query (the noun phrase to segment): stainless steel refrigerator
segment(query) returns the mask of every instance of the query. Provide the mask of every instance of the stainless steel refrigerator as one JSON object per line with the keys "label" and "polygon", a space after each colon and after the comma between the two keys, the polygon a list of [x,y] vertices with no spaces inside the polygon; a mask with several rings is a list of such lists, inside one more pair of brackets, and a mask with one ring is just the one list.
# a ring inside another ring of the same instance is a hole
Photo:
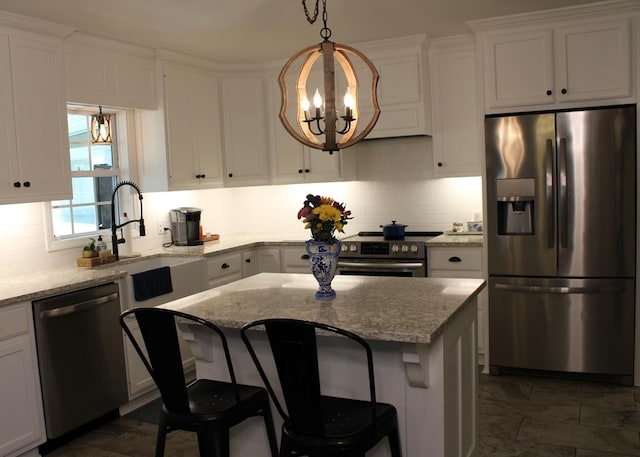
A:
{"label": "stainless steel refrigerator", "polygon": [[613,376],[621,383],[630,384],[633,376],[635,308],[636,134],[635,106],[620,106],[587,110],[492,116],[485,118],[488,219],[485,223],[488,245],[490,371],[495,374],[510,368]]}

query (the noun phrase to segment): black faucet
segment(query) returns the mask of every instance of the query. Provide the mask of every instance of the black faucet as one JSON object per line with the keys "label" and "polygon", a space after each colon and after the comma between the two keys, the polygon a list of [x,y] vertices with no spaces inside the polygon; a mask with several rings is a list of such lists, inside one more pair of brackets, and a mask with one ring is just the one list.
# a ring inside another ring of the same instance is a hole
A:
{"label": "black faucet", "polygon": [[[114,189],[111,198],[111,218],[112,246],[112,251],[115,256],[116,260],[119,260],[118,245],[127,242],[124,238],[117,239],[116,230],[134,222],[139,222],[139,232],[140,236],[146,236],[146,231],[144,223],[142,202],[143,196],[138,186],[131,181],[124,181],[117,184]],[[115,199],[118,189],[126,185],[131,186],[137,191],[140,204],[140,219],[130,220],[118,225],[115,222]]]}

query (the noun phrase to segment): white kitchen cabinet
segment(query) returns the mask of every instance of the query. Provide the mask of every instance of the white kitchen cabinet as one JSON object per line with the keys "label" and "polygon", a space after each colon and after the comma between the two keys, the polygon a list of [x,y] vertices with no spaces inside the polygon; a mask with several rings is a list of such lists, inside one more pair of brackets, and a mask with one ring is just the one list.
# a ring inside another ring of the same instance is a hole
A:
{"label": "white kitchen cabinet", "polygon": [[[484,278],[483,270],[482,247],[428,247],[428,276],[436,278]],[[486,288],[478,296],[478,360],[481,365],[485,362],[485,354],[488,349],[488,314],[485,308],[486,298]]]}
{"label": "white kitchen cabinet", "polygon": [[209,288],[217,287],[243,278],[243,269],[242,252],[231,252],[233,253],[211,255],[207,259],[207,264]]}
{"label": "white kitchen cabinet", "polygon": [[36,353],[31,303],[27,302],[0,308],[0,456],[17,455],[35,448],[46,440],[43,411]]}
{"label": "white kitchen cabinet", "polygon": [[[425,35],[416,35],[409,37],[365,43],[353,46],[365,54],[373,63],[379,73],[378,96],[381,112],[378,122],[367,138],[379,138],[420,135],[430,135],[432,130],[431,119],[431,101],[427,49],[429,44]],[[371,116],[372,106],[369,94],[370,80],[368,73],[360,67],[358,76],[360,88],[358,102],[362,121],[366,123]]]}
{"label": "white kitchen cabinet", "polygon": [[[277,75],[273,74],[268,77],[270,91],[268,101],[268,124],[271,144],[270,153],[272,177],[271,182],[279,184],[307,182],[323,182],[334,181],[342,179],[341,166],[344,155],[342,152],[329,153],[325,151],[307,147],[292,137],[284,128],[279,118],[279,114],[281,103],[281,91],[277,79]],[[295,113],[297,109],[296,103],[290,103],[288,107],[290,112],[291,119],[295,119]]]}
{"label": "white kitchen cabinet", "polygon": [[477,82],[475,42],[471,36],[460,36],[452,38],[434,40],[430,49],[430,59],[433,131],[433,169],[435,177],[470,176],[482,176],[482,140],[483,116]]}
{"label": "white kitchen cabinet", "polygon": [[92,36],[81,33],[75,33],[64,41],[67,97],[68,102],[131,108],[148,109],[153,110],[157,108],[155,84],[155,55],[153,50],[130,44]]}
{"label": "white kitchen cabinet", "polygon": [[161,109],[156,111],[138,111],[136,118],[140,142],[139,171],[143,189],[147,191],[192,190],[221,187],[223,182],[222,173],[222,148],[219,91],[219,80],[216,72],[209,63],[200,59],[190,58],[166,51],[161,54],[163,60],[158,65],[158,69],[162,94]]}
{"label": "white kitchen cabinet", "polygon": [[261,246],[242,252],[242,276],[243,278],[263,272],[280,272],[280,249],[264,246]]}
{"label": "white kitchen cabinet", "polygon": [[509,108],[572,107],[576,102],[602,100],[610,103],[627,101],[632,96],[631,69],[631,22],[629,18],[613,18],[600,17],[595,20],[586,20],[543,25],[516,29],[511,28],[485,32],[480,35],[484,57],[485,105],[487,112]]}
{"label": "white kitchen cabinet", "polygon": [[163,65],[165,84],[165,100],[166,132],[171,189],[196,189],[202,187],[216,187],[222,183],[222,163],[218,87],[218,77],[208,70],[188,67],[183,65],[166,62]]}
{"label": "white kitchen cabinet", "polygon": [[306,251],[305,245],[301,244],[300,246],[286,246],[281,248],[281,257],[282,273],[311,273],[308,253]]}
{"label": "white kitchen cabinet", "polygon": [[226,72],[221,75],[222,110],[223,116],[224,181],[226,186],[260,185],[269,183],[268,152],[264,79],[262,72]]}
{"label": "white kitchen cabinet", "polygon": [[1,172],[0,203],[13,203],[58,200],[70,198],[72,192],[66,114],[63,41],[54,37],[24,32],[10,31],[2,29],[0,33],[0,121],[0,160],[3,164]]}

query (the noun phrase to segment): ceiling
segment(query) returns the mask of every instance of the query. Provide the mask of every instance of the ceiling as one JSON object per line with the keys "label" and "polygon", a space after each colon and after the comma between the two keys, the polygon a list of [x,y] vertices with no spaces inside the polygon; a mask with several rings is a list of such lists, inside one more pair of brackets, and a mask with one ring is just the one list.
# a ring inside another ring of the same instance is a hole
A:
{"label": "ceiling", "polygon": [[[140,44],[148,47],[168,49],[229,63],[264,61],[285,58],[302,48],[321,41],[320,35],[321,19],[311,26],[306,20],[301,0],[0,0],[0,10],[7,11],[69,25],[82,32]],[[593,0],[327,0],[328,24],[333,33],[332,41],[347,44],[425,33],[433,37],[470,33],[464,21],[591,3]],[[306,0],[311,13],[315,5],[315,0]]]}

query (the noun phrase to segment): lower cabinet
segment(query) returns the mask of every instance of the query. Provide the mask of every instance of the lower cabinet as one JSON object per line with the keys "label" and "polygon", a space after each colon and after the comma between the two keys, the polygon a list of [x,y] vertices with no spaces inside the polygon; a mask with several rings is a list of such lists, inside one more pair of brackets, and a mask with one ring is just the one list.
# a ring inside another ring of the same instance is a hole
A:
{"label": "lower cabinet", "polygon": [[0,456],[17,455],[35,448],[46,440],[43,411],[37,361],[31,303],[27,302],[1,308],[0,313]]}
{"label": "lower cabinet", "polygon": [[231,253],[215,255],[207,258],[207,264],[209,288],[213,288],[241,279],[243,276],[243,270],[242,253],[240,251]]}
{"label": "lower cabinet", "polygon": [[289,246],[281,248],[281,257],[282,273],[311,273],[310,269],[309,258],[304,245],[298,246]]}
{"label": "lower cabinet", "polygon": [[[482,247],[428,247],[428,273],[429,277],[452,278],[483,278]],[[486,297],[486,288],[478,296],[478,363],[484,364],[485,353],[488,349],[488,315],[485,309]]]}

